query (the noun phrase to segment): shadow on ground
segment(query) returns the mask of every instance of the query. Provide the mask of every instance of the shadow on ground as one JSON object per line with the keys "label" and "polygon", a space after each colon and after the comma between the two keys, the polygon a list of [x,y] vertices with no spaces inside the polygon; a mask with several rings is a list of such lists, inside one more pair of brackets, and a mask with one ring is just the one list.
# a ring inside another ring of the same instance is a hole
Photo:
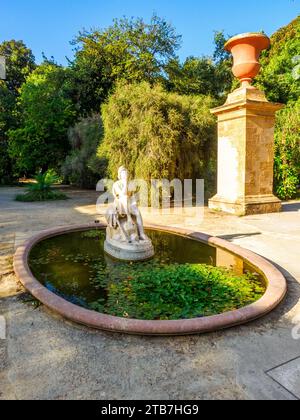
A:
{"label": "shadow on ground", "polygon": [[239,234],[223,235],[218,235],[219,238],[222,239],[229,241],[231,241],[237,239],[241,239],[249,237],[258,236],[263,234],[260,232],[256,232],[254,233],[243,233]]}
{"label": "shadow on ground", "polygon": [[283,212],[295,212],[300,211],[300,201],[297,203],[287,203],[283,204],[282,208],[283,210]]}

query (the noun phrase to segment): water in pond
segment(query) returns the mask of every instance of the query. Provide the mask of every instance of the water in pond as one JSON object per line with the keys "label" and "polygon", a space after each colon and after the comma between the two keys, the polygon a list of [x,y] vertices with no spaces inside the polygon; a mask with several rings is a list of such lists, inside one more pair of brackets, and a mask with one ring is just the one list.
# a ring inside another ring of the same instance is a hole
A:
{"label": "water in pond", "polygon": [[[129,263],[115,261],[104,253],[105,230],[93,230],[86,232],[76,232],[66,234],[45,240],[36,245],[31,252],[29,260],[30,269],[37,279],[51,291],[71,302],[83,307],[90,308],[113,315],[135,318],[152,319],[175,319],[209,315],[237,308],[253,302],[261,297],[265,290],[263,278],[241,259],[227,252],[178,235],[154,231],[147,232],[153,243],[156,253],[154,259],[147,262]],[[218,271],[212,267],[228,267],[230,274],[223,269]]]}

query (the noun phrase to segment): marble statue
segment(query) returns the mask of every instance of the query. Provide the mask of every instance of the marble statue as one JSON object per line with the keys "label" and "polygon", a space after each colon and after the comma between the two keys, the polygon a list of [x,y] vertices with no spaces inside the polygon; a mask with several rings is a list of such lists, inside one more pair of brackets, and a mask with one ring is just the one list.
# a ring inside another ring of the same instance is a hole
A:
{"label": "marble statue", "polygon": [[107,231],[106,235],[105,248],[106,253],[117,259],[130,261],[145,260],[154,256],[154,251],[152,243],[145,233],[142,217],[138,205],[137,195],[129,190],[129,182],[128,171],[123,165],[118,172],[118,180],[113,186],[114,203],[108,209],[106,215],[107,225]]}

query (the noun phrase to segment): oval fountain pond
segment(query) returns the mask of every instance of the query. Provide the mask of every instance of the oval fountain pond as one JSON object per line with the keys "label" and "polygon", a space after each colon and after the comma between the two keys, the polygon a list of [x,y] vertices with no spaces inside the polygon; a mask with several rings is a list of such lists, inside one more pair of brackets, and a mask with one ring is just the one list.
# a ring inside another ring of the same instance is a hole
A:
{"label": "oval fountain pond", "polygon": [[286,292],[286,282],[280,272],[271,264],[257,255],[217,238],[212,238],[202,234],[176,229],[151,228],[146,231],[153,243],[156,253],[154,258],[148,261],[131,263],[116,261],[104,253],[105,227],[100,225],[96,230],[90,226],[72,227],[45,232],[32,239],[17,251],[14,262],[16,274],[23,284],[34,296],[51,309],[68,319],[88,326],[106,330],[139,334],[162,335],[190,334],[216,330],[243,323],[259,317],[269,312],[280,303]]}

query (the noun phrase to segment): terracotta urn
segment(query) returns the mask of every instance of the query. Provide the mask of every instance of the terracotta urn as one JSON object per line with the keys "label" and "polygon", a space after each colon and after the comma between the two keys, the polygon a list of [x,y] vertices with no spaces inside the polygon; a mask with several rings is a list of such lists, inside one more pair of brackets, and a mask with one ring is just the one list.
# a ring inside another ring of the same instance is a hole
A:
{"label": "terracotta urn", "polygon": [[226,50],[232,53],[234,60],[233,73],[241,82],[243,87],[250,86],[253,78],[255,78],[259,72],[261,67],[259,60],[260,53],[265,49],[269,48],[271,44],[269,38],[262,33],[245,33],[231,38],[225,45]]}

